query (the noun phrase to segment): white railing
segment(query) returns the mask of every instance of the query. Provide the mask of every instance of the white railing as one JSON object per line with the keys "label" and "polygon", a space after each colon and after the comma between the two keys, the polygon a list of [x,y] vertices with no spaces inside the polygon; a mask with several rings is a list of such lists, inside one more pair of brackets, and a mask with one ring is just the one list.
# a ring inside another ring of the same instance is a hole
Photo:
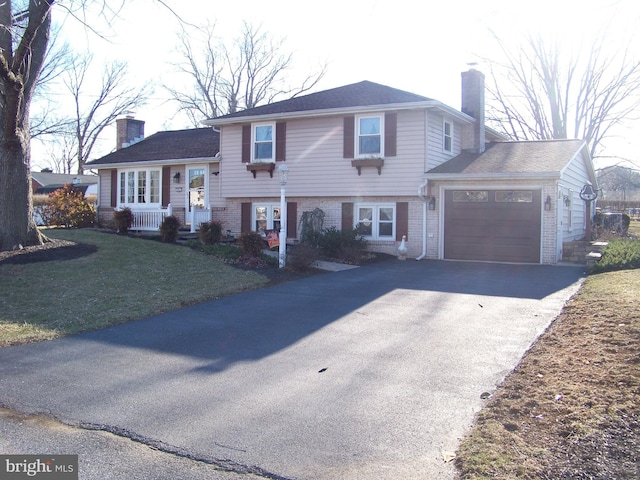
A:
{"label": "white railing", "polygon": [[211,209],[210,205],[205,208],[197,208],[192,205],[189,214],[190,228],[190,232],[193,233],[197,230],[202,223],[211,222]]}
{"label": "white railing", "polygon": [[166,208],[162,208],[154,210],[131,209],[134,217],[132,226],[131,226],[130,230],[147,231],[158,231],[165,217],[172,215],[172,207],[170,203]]}

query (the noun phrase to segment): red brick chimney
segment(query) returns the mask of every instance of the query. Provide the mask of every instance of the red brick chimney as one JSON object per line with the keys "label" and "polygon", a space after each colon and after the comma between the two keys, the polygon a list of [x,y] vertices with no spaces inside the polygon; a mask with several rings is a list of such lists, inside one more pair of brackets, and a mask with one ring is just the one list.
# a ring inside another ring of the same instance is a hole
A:
{"label": "red brick chimney", "polygon": [[116,150],[127,147],[144,139],[144,126],[145,122],[140,120],[135,120],[132,116],[128,116],[116,120],[117,130]]}
{"label": "red brick chimney", "polygon": [[485,84],[484,86],[485,77],[483,73],[471,67],[468,71],[462,73],[462,92],[461,111],[466,114],[472,117],[476,120],[472,128],[473,130],[472,138],[466,143],[465,149],[480,153],[484,152],[485,148]]}

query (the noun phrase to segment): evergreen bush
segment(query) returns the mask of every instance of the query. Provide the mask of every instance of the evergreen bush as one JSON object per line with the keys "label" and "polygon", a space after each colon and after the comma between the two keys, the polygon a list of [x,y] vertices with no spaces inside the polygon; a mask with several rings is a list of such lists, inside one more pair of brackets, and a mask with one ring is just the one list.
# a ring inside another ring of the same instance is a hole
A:
{"label": "evergreen bush", "polygon": [[265,248],[265,240],[259,233],[255,232],[246,232],[241,235],[240,240],[240,245],[243,256],[254,257],[260,257],[263,249]]}
{"label": "evergreen bush", "polygon": [[114,222],[117,233],[123,234],[127,234],[128,230],[132,226],[134,218],[132,210],[128,206],[114,212]]}
{"label": "evergreen bush", "polygon": [[207,222],[201,224],[199,231],[199,238],[202,243],[206,245],[212,245],[220,242],[222,238],[222,223],[218,221],[213,221]]}
{"label": "evergreen bush", "polygon": [[175,216],[171,215],[164,218],[163,222],[161,223],[160,230],[160,236],[162,241],[168,243],[176,243],[180,226],[180,220]]}

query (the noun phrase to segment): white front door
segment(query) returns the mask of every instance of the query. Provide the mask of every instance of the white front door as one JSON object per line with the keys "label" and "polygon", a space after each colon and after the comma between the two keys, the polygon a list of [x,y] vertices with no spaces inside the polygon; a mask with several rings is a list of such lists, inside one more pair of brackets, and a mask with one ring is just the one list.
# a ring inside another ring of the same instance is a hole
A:
{"label": "white front door", "polygon": [[206,166],[191,166],[187,168],[187,188],[186,211],[191,212],[194,207],[197,209],[204,209],[208,204],[208,179],[206,174],[207,170]]}

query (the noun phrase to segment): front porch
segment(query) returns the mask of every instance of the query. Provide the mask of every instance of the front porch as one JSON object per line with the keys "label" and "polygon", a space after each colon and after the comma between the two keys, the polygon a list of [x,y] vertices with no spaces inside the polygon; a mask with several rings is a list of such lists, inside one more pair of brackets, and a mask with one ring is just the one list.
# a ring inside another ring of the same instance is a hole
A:
{"label": "front porch", "polygon": [[[170,203],[166,208],[151,209],[145,208],[130,208],[133,214],[133,223],[129,230],[144,232],[157,232],[166,217],[174,215],[173,207]],[[191,233],[196,232],[201,224],[212,221],[211,209],[210,205],[204,208],[192,207],[190,211],[185,213],[184,225],[188,226]]]}

